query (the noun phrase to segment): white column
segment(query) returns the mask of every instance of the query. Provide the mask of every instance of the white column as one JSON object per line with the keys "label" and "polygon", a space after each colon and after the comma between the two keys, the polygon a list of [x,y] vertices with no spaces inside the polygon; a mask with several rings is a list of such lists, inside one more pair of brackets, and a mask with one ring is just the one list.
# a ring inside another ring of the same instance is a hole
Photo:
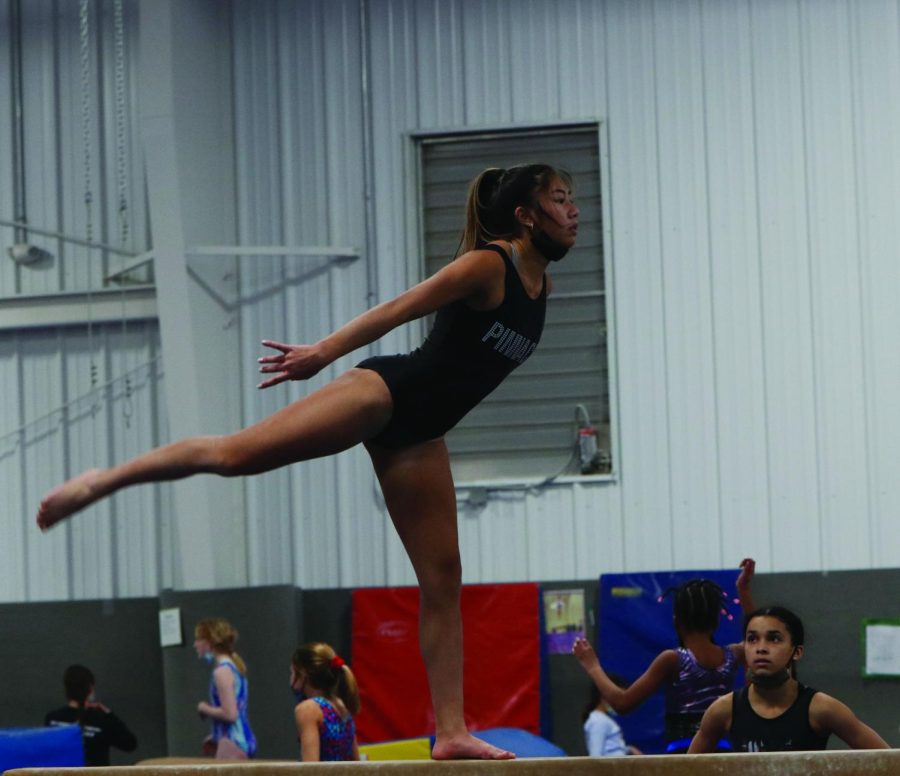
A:
{"label": "white column", "polygon": [[[140,6],[140,78],[141,118],[150,211],[169,428],[173,439],[187,436],[235,432],[240,425],[240,381],[254,365],[239,366],[238,328],[234,320],[234,258],[206,258],[195,266],[184,256],[187,245],[235,243],[234,148],[230,74],[230,5],[212,0],[142,0]],[[243,585],[247,580],[243,490],[241,481],[202,475],[175,483],[175,542],[173,563],[177,590]]]}

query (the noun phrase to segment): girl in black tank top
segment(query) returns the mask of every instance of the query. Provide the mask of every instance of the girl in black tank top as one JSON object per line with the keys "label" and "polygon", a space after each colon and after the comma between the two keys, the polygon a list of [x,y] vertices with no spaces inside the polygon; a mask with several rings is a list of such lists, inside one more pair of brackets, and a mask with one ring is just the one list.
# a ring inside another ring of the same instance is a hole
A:
{"label": "girl in black tank top", "polygon": [[784,607],[775,606],[756,610],[745,617],[744,651],[750,685],[716,700],[704,714],[700,727],[687,753],[713,752],[720,737],[728,736],[735,752],[813,751],[825,749],[830,735],[835,734],[853,749],[889,748],[886,742],[870,727],[857,718],[847,706],[836,699],[799,683],[796,678],[796,664],[804,654],[804,627],[799,617]]}
{"label": "girl in black tank top", "polygon": [[[315,344],[293,345],[267,340],[262,343],[278,352],[258,359],[264,378],[258,387],[267,388],[288,380],[307,380],[346,354],[369,345],[402,324],[437,312],[437,321],[428,342],[413,354],[365,362],[269,417],[232,435],[185,438],[106,469],[91,469],[50,491],[41,502],[36,524],[44,530],[126,486],[210,473],[226,476],[257,474],[296,462],[334,454],[363,443],[370,456],[388,510],[417,575],[420,589],[420,644],[430,688],[436,734],[432,759],[510,759],[513,755],[470,735],[463,712],[462,622],[459,607],[461,580],[457,527],[456,491],[442,434],[531,353],[540,338],[543,322],[546,268],[575,245],[579,212],[573,201],[569,176],[545,164],[486,170],[473,181],[467,198],[463,253],[433,275],[390,301],[376,305]],[[208,504],[200,503],[195,517],[212,527],[216,518]],[[515,266],[493,242],[515,245],[520,258]]]}

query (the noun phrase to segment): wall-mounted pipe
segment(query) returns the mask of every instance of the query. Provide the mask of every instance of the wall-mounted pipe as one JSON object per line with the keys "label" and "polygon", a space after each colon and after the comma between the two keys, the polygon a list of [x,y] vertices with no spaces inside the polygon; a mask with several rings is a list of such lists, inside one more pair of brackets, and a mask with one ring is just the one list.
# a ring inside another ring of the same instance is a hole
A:
{"label": "wall-mounted pipe", "polygon": [[[21,0],[9,0],[10,39],[11,98],[13,190],[14,220],[22,224],[27,223],[24,136],[23,44]],[[17,245],[27,243],[27,230],[21,226],[16,226],[14,241]]]}
{"label": "wall-mounted pipe", "polygon": [[371,49],[369,25],[369,9],[367,0],[359,0],[359,19],[361,42],[361,80],[363,147],[363,179],[365,238],[364,254],[366,261],[367,295],[367,305],[371,307],[378,303],[377,242],[376,219],[374,197],[374,174],[373,136],[374,132],[371,105]]}

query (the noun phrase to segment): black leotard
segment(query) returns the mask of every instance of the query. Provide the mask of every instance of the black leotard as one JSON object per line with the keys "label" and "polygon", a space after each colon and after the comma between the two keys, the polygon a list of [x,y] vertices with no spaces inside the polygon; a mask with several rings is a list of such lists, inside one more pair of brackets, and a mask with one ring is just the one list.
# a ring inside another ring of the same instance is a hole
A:
{"label": "black leotard", "polygon": [[800,684],[796,700],[784,713],[774,718],[762,718],[750,706],[747,687],[734,692],[732,703],[732,723],[729,737],[735,752],[800,751],[824,750],[827,746],[828,736],[821,736],[812,729],[809,720],[809,708],[816,690]]}
{"label": "black leotard", "polygon": [[460,300],[437,311],[433,328],[421,347],[406,355],[382,356],[365,359],[356,366],[376,371],[385,382],[393,398],[393,413],[387,425],[372,441],[384,447],[399,448],[441,437],[496,387],[517,366],[526,360],[538,344],[543,328],[546,303],[546,276],[540,295],[535,299],[530,298],[510,257],[499,245],[489,244],[483,248],[495,251],[503,258],[506,269],[504,299],[497,308],[481,311],[472,309]]}

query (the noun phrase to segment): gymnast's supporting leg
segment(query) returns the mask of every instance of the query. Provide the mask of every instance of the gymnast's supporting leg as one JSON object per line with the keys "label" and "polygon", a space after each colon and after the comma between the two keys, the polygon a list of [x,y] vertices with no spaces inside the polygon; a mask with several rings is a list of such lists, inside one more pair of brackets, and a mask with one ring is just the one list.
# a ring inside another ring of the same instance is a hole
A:
{"label": "gymnast's supporting leg", "polygon": [[446,446],[442,438],[399,450],[387,450],[372,444],[367,445],[393,522],[413,566],[420,588],[420,613],[419,636],[435,713],[436,739],[432,755],[434,759],[472,758],[477,759],[510,759],[512,754],[477,739],[469,734],[464,720],[462,623],[460,610],[461,568],[458,545],[456,499]]}
{"label": "gymnast's supporting leg", "polygon": [[37,518],[38,525],[44,529],[124,487],[140,483],[179,479],[199,473],[214,473],[225,476],[258,474],[295,462],[336,453],[353,446],[377,433],[389,419],[392,407],[390,394],[381,378],[370,370],[352,369],[340,377],[304,398],[293,403],[256,424],[231,435],[187,438],[158,448],[109,469],[93,469],[76,476],[48,493],[42,501]]}

